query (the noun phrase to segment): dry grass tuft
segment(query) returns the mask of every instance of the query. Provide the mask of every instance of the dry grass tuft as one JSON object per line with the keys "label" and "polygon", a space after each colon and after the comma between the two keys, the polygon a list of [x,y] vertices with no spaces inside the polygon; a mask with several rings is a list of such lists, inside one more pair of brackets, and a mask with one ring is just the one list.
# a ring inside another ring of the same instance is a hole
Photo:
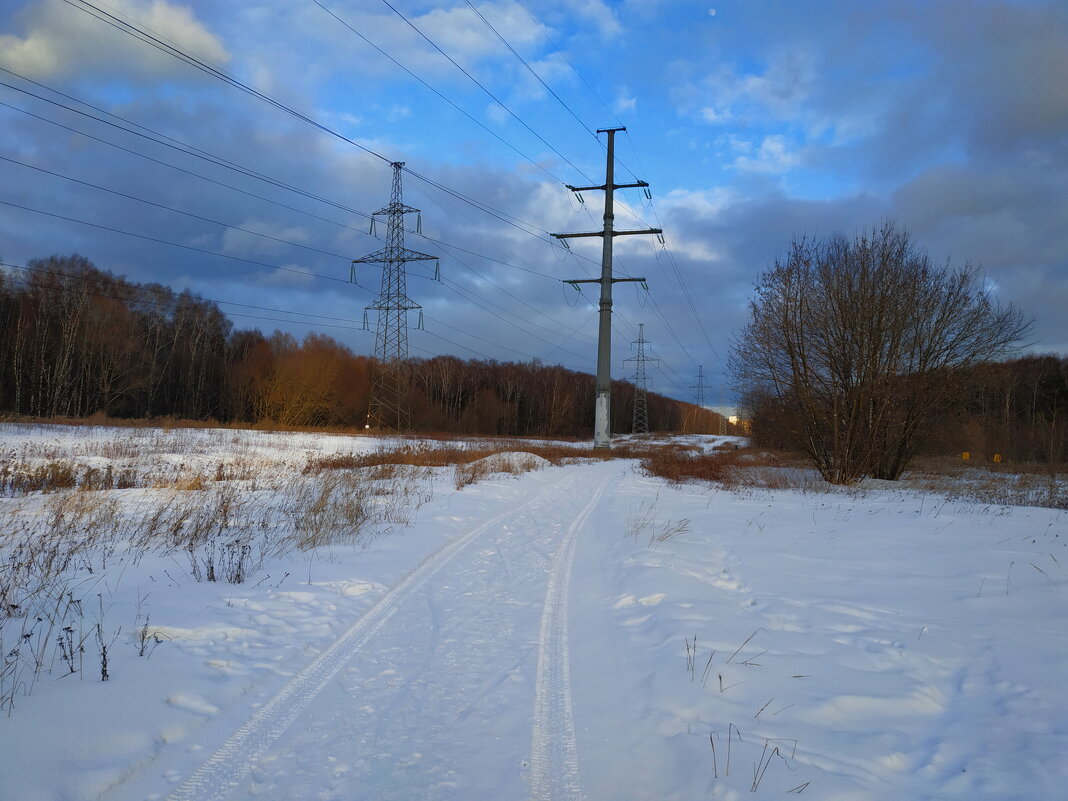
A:
{"label": "dry grass tuft", "polygon": [[174,482],[173,489],[180,491],[197,491],[204,490],[207,486],[203,476],[197,472],[193,474],[181,477]]}
{"label": "dry grass tuft", "polygon": [[901,482],[907,486],[926,492],[933,492],[951,499],[969,501],[1000,506],[1029,506],[1068,510],[1068,477],[1064,474],[1040,473],[1001,474],[974,469],[956,470],[948,474],[922,473],[908,473]]}
{"label": "dry grass tuft", "polygon": [[340,542],[353,543],[359,540],[367,524],[372,521],[375,510],[370,497],[372,485],[368,482],[360,482],[351,473],[335,471],[315,480],[301,482],[295,489],[292,504],[288,510],[295,529],[295,542],[300,551]]}
{"label": "dry grass tuft", "polygon": [[498,454],[493,454],[484,458],[464,464],[457,464],[455,470],[455,485],[457,489],[462,489],[483,479],[492,474],[500,474],[517,475],[538,469],[545,463],[542,458],[530,453],[506,452]]}
{"label": "dry grass tuft", "polygon": [[[386,449],[364,454],[341,454],[310,458],[303,469],[304,475],[318,475],[329,470],[347,470],[400,465],[435,468],[469,464],[503,452],[527,453],[544,459],[552,464],[557,465],[592,456],[591,451],[562,445],[531,443],[520,440],[474,440],[464,446],[421,444],[392,449]],[[621,452],[612,454],[606,458],[618,457],[633,458]]]}

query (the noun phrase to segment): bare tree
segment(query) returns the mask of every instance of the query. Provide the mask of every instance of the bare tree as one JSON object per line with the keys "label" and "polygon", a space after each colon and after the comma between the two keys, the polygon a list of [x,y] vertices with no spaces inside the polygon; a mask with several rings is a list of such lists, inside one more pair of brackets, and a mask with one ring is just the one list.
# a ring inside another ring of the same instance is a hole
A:
{"label": "bare tree", "polygon": [[1006,354],[1026,333],[1031,323],[1012,306],[1002,308],[992,299],[978,268],[935,266],[905,231],[889,223],[851,241],[838,234],[823,242],[806,238],[792,241],[788,255],[762,275],[750,306],[751,320],[733,343],[731,366],[737,386],[747,396],[764,404],[762,419],[774,419],[788,440],[812,458],[821,475],[832,483],[849,484],[866,475],[896,480],[915,451],[918,433],[930,409],[945,408],[957,389],[953,379],[959,369]]}

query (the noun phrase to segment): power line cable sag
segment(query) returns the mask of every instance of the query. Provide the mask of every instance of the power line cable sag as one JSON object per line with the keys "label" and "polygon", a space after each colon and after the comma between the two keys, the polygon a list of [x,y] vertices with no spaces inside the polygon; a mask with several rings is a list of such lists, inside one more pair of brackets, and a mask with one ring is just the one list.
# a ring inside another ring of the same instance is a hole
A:
{"label": "power line cable sag", "polygon": [[[24,109],[0,101],[0,107],[5,107],[113,148],[191,176],[274,205],[368,236],[368,232],[354,227],[243,189],[110,141],[46,118]],[[181,153],[198,157],[256,179],[369,220],[373,215],[246,168],[175,140],[182,148],[146,137],[150,141],[177,149]],[[554,280],[559,280],[554,276],[544,273],[431,237],[419,231],[405,229],[406,233],[423,238],[427,241],[493,262]],[[114,127],[114,123],[109,122],[3,82],[1,86],[26,94],[34,98]],[[141,136],[145,135],[118,126],[119,130]],[[156,135],[165,136],[142,126],[138,126]],[[197,152],[186,151],[183,147],[189,147]]]}
{"label": "power line cable sag", "polygon": [[[125,32],[146,43],[218,78],[229,84],[246,92],[304,121],[325,132],[335,136],[383,160],[388,160],[386,157],[335,131],[307,116],[242,83],[218,69],[206,64],[175,47],[137,28],[131,24],[105,12],[85,0],[78,0],[80,6],[75,4],[72,0],[63,0],[70,5],[77,7],[85,6],[98,12],[91,15]],[[496,211],[486,204],[474,200],[452,189],[416,173],[412,172],[414,176],[426,181],[437,188],[469,203],[485,213],[492,213]],[[387,2],[390,6],[396,13],[396,9]],[[274,268],[278,268],[273,265],[268,265]],[[403,18],[403,14],[397,13]],[[405,18],[405,22],[411,23]],[[448,56],[442,51],[442,55]]]}
{"label": "power line cable sag", "polygon": [[489,29],[521,63],[527,70],[578,123],[585,131],[599,141],[596,132],[587,125],[578,115],[534,69],[470,0],[465,0],[467,5]]}
{"label": "power line cable sag", "polygon": [[[263,237],[270,240],[298,247],[307,247],[297,243],[293,242],[257,232],[252,230],[230,225],[214,219],[176,209],[141,198],[104,187],[67,176],[48,170],[0,155],[0,160],[8,161],[15,164],[42,172],[49,175],[78,183],[95,189],[113,194],[132,200],[165,210],[191,217],[196,219],[224,227]],[[525,334],[536,338],[554,347],[554,350],[559,349],[561,345],[554,343],[528,331],[512,322],[498,315],[487,309],[492,314],[499,319],[508,324],[515,326]],[[316,248],[307,248],[307,249],[337,258],[348,260],[345,255],[333,253]],[[496,284],[469,266],[465,264],[463,265],[481,279],[495,286]],[[502,307],[498,306],[503,311],[508,314],[518,317],[515,313]],[[529,304],[525,304],[540,315],[541,312]],[[470,297],[469,300],[481,306],[477,299]],[[529,320],[524,321],[542,328],[544,327]],[[545,330],[551,333],[558,333],[546,328]],[[505,291],[509,296],[519,300],[519,299]],[[135,236],[129,232],[123,232]],[[571,354],[578,357],[578,354]],[[79,221],[90,225],[84,221]],[[448,287],[455,290],[454,287]],[[107,229],[110,230],[118,230],[116,229]],[[226,255],[224,254],[216,254],[219,255]]]}
{"label": "power line cable sag", "polygon": [[[297,320],[246,314],[228,311],[223,311],[227,316],[310,326],[342,329],[350,331],[361,330],[363,321],[353,320],[290,310],[259,306],[231,301],[205,297],[199,294],[193,294],[196,299],[216,304],[316,318],[312,320]],[[22,271],[52,275],[70,278],[72,274],[4,262],[0,262],[0,266]],[[146,292],[181,297],[182,293],[158,287],[128,287],[130,293]],[[59,286],[46,286],[8,277],[7,281],[39,290],[60,292],[66,288]],[[118,293],[108,294],[83,290],[86,294],[105,299],[119,300],[129,303],[140,302],[134,297],[122,297]],[[353,323],[353,325],[342,325],[319,322],[322,320],[334,320]]]}
{"label": "power line cable sag", "polygon": [[[266,183],[370,220],[371,214],[345,205],[255,171],[143,126],[138,125],[117,115],[109,115],[149,132],[152,136],[128,129],[85,112],[1,81],[0,86],[16,91],[38,100],[145,139],[151,142],[206,161],[211,164]],[[231,185],[141,152],[49,119],[13,105],[0,101],[0,105],[18,112],[108,146],[237,192],[339,225],[344,225]],[[152,138],[156,136],[171,140],[173,144]],[[1,68],[6,73],[11,71]]]}
{"label": "power line cable sag", "polygon": [[[109,193],[155,207],[230,229],[257,236],[273,241],[310,250],[322,254],[348,261],[348,257],[341,254],[334,253],[236,226],[200,215],[176,209],[125,193],[103,187],[7,157],[0,154],[0,160],[8,162]],[[464,266],[481,279],[496,286],[496,284],[466,264]],[[536,337],[547,344],[554,344],[521,328],[527,335]],[[525,304],[538,313],[542,313],[530,304]],[[521,300],[503,289],[511,298]],[[515,314],[509,310],[499,307],[508,314]],[[515,324],[496,315],[506,323]],[[541,326],[528,320],[529,324]],[[544,329],[553,333],[558,332]]]}
{"label": "power line cable sag", "polygon": [[346,20],[317,0],[310,0],[367,44],[432,92],[463,115],[532,165],[546,173],[550,178],[559,183],[564,182],[544,166],[527,155],[490,128],[484,123],[434,87],[379,46],[373,42]]}
{"label": "power line cable sag", "polygon": [[[120,19],[100,9],[88,0],[64,0],[62,1],[137,39],[262,101],[312,126],[322,132],[354,146],[390,164],[396,161],[362,144],[297,110],[244,83],[225,72],[204,62],[175,46],[166,43],[130,22]],[[513,226],[525,230],[520,226],[525,225],[536,230],[548,239],[548,232],[503,212],[412,170],[406,168],[405,172],[482,210]]]}
{"label": "power line cable sag", "polygon": [[318,248],[227,223],[194,213],[178,209],[143,198],[99,185],[1,155],[0,160],[103,192],[134,201],[156,208],[223,227],[235,231],[263,238],[274,242],[349,261],[351,257]]}
{"label": "power line cable sag", "polygon": [[[220,158],[195,147],[73,97],[0,66],[0,70],[66,98],[80,103],[101,113],[152,134],[151,136],[115,124],[12,85],[0,82],[1,85],[64,109],[112,126],[163,145],[177,149],[181,152],[202,157],[218,165],[233,169],[245,175],[258,178],[274,185],[295,191],[306,196],[368,218],[371,216],[365,212],[349,208],[268,177],[230,161]],[[551,243],[547,231],[501,210],[470,197],[413,170],[406,168],[405,172],[483,212],[530,235]],[[288,111],[303,120],[311,122],[319,129],[348,142],[359,145],[349,138],[257,91],[249,89],[257,96],[265,99],[275,106]],[[184,62],[192,64],[199,61],[169,44],[166,51],[178,58],[181,52]],[[131,23],[123,22],[124,28],[118,28],[133,35],[137,28]],[[221,70],[205,65],[205,69],[211,74],[226,75]],[[83,5],[96,8],[85,0],[76,0]],[[237,85],[242,83],[231,78],[227,83]],[[170,140],[170,143],[157,140],[152,137]],[[63,0],[72,6],[75,0]],[[374,153],[377,157],[386,158],[380,154]],[[135,36],[141,41],[151,41]]]}
{"label": "power line cable sag", "polygon": [[[260,306],[215,298],[206,297],[198,293],[193,296],[200,300],[223,306],[230,306],[314,318],[310,320],[298,320],[224,311],[227,316],[264,321],[355,331],[363,330],[363,321],[286,309]],[[143,286],[128,286],[122,288],[128,293],[125,297],[118,292],[104,293],[82,289],[90,296],[132,303],[140,302],[136,294],[147,293],[179,298],[183,293],[161,287]],[[502,345],[462,330],[439,319],[426,315],[426,319],[444,327],[502,349],[507,350],[529,359],[539,358],[532,354]],[[0,261],[0,267],[66,278],[76,278],[86,283],[85,277],[59,271],[21,265]],[[66,287],[58,286],[46,286],[16,279],[7,278],[10,283],[47,291],[62,292]],[[430,331],[425,331],[430,335],[487,359],[485,354]],[[560,348],[571,337],[566,337],[562,342],[552,348],[550,354]],[[336,323],[351,323],[351,325],[341,325]],[[328,324],[320,321],[335,321]]]}
{"label": "power line cable sag", "polygon": [[578,167],[545,139],[466,69],[452,58],[388,0],[380,0],[439,53],[466,76],[488,96],[541,142],[573,169],[587,181],[592,180]]}
{"label": "power line cable sag", "polygon": [[72,217],[0,199],[0,204],[9,207],[106,231],[160,244],[275,270],[294,273],[306,277],[310,276],[346,284],[353,284],[366,291],[373,292],[370,288],[355,283],[348,280],[246,258],[170,241]]}
{"label": "power line cable sag", "polygon": [[336,137],[385,162],[390,165],[394,160],[357,141],[329,128],[301,112],[263,93],[220,69],[215,67],[150,33],[143,28],[106,11],[87,0],[62,0],[67,4],[147,44],[280,110],[324,132]]}

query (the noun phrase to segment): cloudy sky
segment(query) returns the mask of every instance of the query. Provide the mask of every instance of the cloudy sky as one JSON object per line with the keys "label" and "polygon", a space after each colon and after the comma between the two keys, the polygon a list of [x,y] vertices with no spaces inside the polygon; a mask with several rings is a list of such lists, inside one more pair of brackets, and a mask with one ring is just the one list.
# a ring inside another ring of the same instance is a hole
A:
{"label": "cloudy sky", "polygon": [[603,183],[606,139],[594,130],[616,126],[617,182],[649,181],[652,198],[635,189],[617,193],[616,228],[663,227],[665,237],[617,237],[616,273],[648,281],[615,285],[613,376],[626,378],[641,323],[653,357],[651,389],[690,401],[702,366],[708,403],[720,403],[731,332],[743,325],[754,282],[796,236],[855,235],[889,219],[908,229],[936,261],[980,265],[998,299],[1035,316],[1032,351],[1068,353],[1068,4],[1061,2],[716,0],[715,7],[690,0],[119,0],[7,0],[0,8],[0,256],[10,266],[52,254],[81,253],[102,268],[140,282],[154,281],[219,301],[238,327],[327,332],[362,353],[374,352],[374,332],[361,330],[365,308],[379,292],[380,268],[360,264],[355,285],[347,283],[351,260],[384,247],[385,225],[369,235],[369,214],[389,202],[392,161],[405,161],[404,200],[423,214],[408,216],[407,247],[440,257],[440,282],[431,262],[408,265],[408,296],[424,308],[424,330],[410,331],[410,354],[547,362],[594,372],[597,288],[563,284],[599,272],[600,239],[580,239],[566,251],[548,234],[600,229],[602,192],[571,193],[564,187]]}

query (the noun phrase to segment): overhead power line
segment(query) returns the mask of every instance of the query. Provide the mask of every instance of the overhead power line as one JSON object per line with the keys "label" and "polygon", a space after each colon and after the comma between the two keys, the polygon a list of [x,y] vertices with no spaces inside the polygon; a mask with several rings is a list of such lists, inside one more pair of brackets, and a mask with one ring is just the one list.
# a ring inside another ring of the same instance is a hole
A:
{"label": "overhead power line", "polygon": [[140,197],[109,188],[1,155],[0,160],[74,183],[173,213],[265,239],[278,243],[341,259],[348,259],[345,255],[307,245],[217,220],[198,214],[178,209]]}
{"label": "overhead power line", "polygon": [[[274,270],[293,273],[306,277],[310,276],[326,280],[348,283],[343,279],[311,272],[232,255],[194,246],[174,242],[160,238],[137,233],[102,224],[96,223],[3,200],[0,200],[1,205],[110,232],[190,251],[249,264]],[[371,291],[368,287],[360,287],[367,291]]]}
{"label": "overhead power line", "polygon": [[[235,316],[253,319],[322,327],[341,328],[347,330],[361,330],[362,325],[361,321],[351,319],[270,307],[265,307],[233,301],[206,297],[197,293],[193,296],[200,300],[216,304],[314,318],[310,320],[297,320],[250,315],[227,311],[223,312],[228,316]],[[125,287],[131,294],[145,293],[178,298],[184,293],[157,286],[130,286]],[[53,275],[59,277],[80,277],[65,272],[21,265],[0,261],[1,267],[39,274]],[[93,296],[130,302],[135,302],[136,298],[120,296],[118,293],[106,294],[90,292]],[[9,281],[33,288],[51,290],[52,288],[29,282],[8,278]],[[335,325],[319,322],[324,320],[349,323],[352,325]]]}
{"label": "overhead power line", "polygon": [[556,92],[530,65],[526,60],[489,21],[470,0],[464,0],[468,6],[500,41],[520,62],[527,70],[578,123],[586,132],[596,140],[598,136]]}
{"label": "overhead power line", "polygon": [[327,127],[316,120],[254,88],[224,71],[211,65],[153,34],[144,28],[108,12],[87,0],[62,0],[67,4],[189,65],[322,131],[345,141],[364,152],[388,163],[393,162],[390,158],[361,143]]}
{"label": "overhead power line", "polygon": [[532,21],[537,25],[546,39],[573,72],[611,116],[618,127],[625,127],[622,122],[583,76],[566,56],[563,49],[554,41],[540,21],[521,0],[515,0]]}
{"label": "overhead power line", "polygon": [[[192,56],[149,30],[140,28],[135,24],[107,12],[87,0],[64,0],[73,7],[77,7],[115,28],[198,69],[275,107],[313,126],[322,131],[349,143],[383,160],[388,160],[385,155],[364,146],[349,137],[343,135],[307,115],[292,108],[245,84],[216,67]],[[429,185],[458,199],[483,213],[489,214],[522,230],[529,235],[544,238],[545,231],[491,206],[491,205],[474,199],[456,190],[417,173],[409,171],[413,176],[425,181]],[[111,228],[83,221],[73,220],[74,221],[133,236],[174,246],[192,248],[152,237]],[[278,269],[279,265],[271,265],[253,260],[245,259],[246,262],[267,266],[272,269]],[[26,207],[22,207],[28,211],[49,214],[53,216],[62,217],[52,213]],[[134,135],[144,135],[129,128],[121,128],[128,133]],[[234,258],[222,254],[201,250],[212,255]],[[148,137],[152,141],[163,144],[160,140]],[[301,213],[306,212],[288,207]],[[93,9],[96,13],[92,13],[87,9]],[[178,149],[191,154],[188,150]],[[5,203],[17,207],[17,204]],[[489,258],[478,254],[473,254],[485,258]],[[106,120],[99,121],[113,124]]]}
{"label": "overhead power line", "polygon": [[387,0],[381,0],[388,7],[432,47],[468,78],[514,119],[587,181],[591,180],[581,169],[545,139],[489,89],[440,47],[406,16],[391,3]]}
{"label": "overhead power line", "polygon": [[[337,131],[292,107],[248,85],[218,68],[206,63],[174,45],[166,42],[135,24],[104,11],[87,0],[64,0],[62,1],[173,57],[310,125],[321,132],[334,137],[391,164],[396,161]],[[529,233],[531,228],[547,236],[547,231],[503,212],[412,170],[406,169],[409,174],[473,206]]]}
{"label": "overhead power line", "polygon": [[635,392],[632,412],[632,434],[649,434],[647,401],[648,387],[648,377],[645,366],[649,362],[655,362],[659,360],[646,356],[645,347],[649,343],[644,336],[644,324],[639,324],[639,336],[632,344],[636,346],[636,356],[624,360],[624,363],[634,362],[635,371],[631,378],[634,384]]}
{"label": "overhead power line", "polygon": [[433,86],[412,70],[403,64],[378,45],[369,39],[348,21],[317,0],[311,0],[315,4],[367,44],[468,119],[531,164],[559,183],[564,182],[543,165],[539,163],[509,142],[499,134]]}
{"label": "overhead power line", "polygon": [[377,363],[373,372],[367,427],[386,428],[402,432],[410,430],[411,416],[408,395],[408,374],[402,364],[408,357],[408,336],[407,311],[418,310],[422,321],[422,307],[407,296],[405,264],[412,261],[435,260],[439,257],[407,249],[404,245],[404,215],[420,211],[403,203],[402,182],[402,162],[394,162],[391,201],[374,214],[386,216],[387,235],[385,248],[352,261],[351,277],[354,283],[356,265],[362,263],[382,264],[381,287],[378,296],[366,309],[377,311],[375,355]]}
{"label": "overhead power line", "polygon": [[[131,130],[4,82],[0,81],[0,85],[47,103],[144,138],[152,142],[201,159],[252,178],[355,215],[371,220],[371,214],[255,171],[139,125],[116,115],[110,115],[152,134],[170,139],[174,144],[159,141],[151,136]],[[5,107],[113,148],[244,195],[368,236],[368,232],[241,188],[74,128],[1,101],[0,106]],[[420,232],[407,229],[407,233],[422,237],[428,241],[496,263],[558,281],[555,277],[544,273],[431,237]],[[532,234],[529,230],[516,225],[523,233]],[[456,196],[468,205],[472,203],[458,195]],[[548,244],[552,242],[547,237],[539,237]],[[0,71],[11,72],[0,66]],[[36,84],[50,91],[55,90]]]}

